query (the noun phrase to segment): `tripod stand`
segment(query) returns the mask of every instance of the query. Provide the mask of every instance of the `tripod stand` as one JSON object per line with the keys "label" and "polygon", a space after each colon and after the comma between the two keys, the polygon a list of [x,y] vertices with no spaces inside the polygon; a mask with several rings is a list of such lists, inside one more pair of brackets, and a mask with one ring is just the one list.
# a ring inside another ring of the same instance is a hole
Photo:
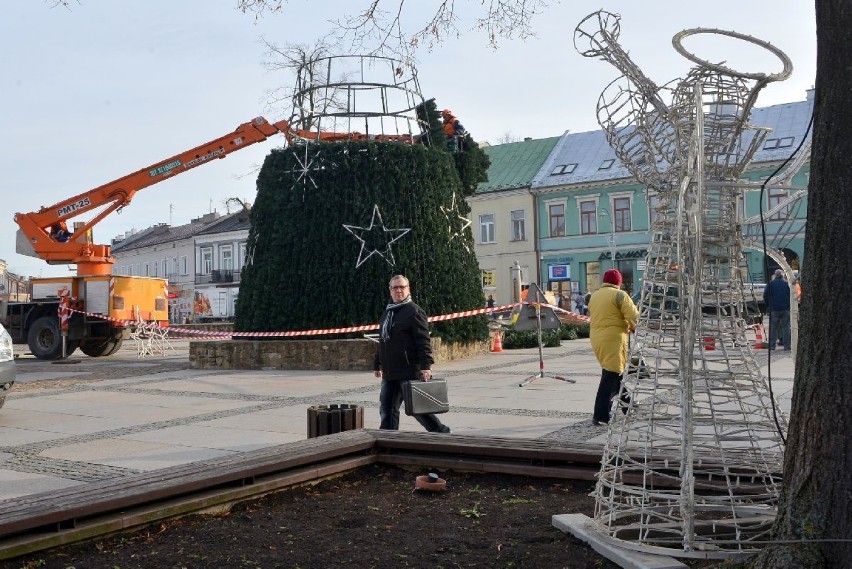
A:
{"label": "tripod stand", "polygon": [[532,299],[531,303],[535,310],[535,315],[538,345],[539,359],[539,373],[529,377],[519,384],[519,387],[523,387],[540,378],[548,377],[562,381],[576,384],[575,380],[562,376],[545,372],[544,368],[543,353],[542,330],[542,321],[541,308],[542,300],[546,300],[538,287],[533,282],[528,292],[528,299]]}

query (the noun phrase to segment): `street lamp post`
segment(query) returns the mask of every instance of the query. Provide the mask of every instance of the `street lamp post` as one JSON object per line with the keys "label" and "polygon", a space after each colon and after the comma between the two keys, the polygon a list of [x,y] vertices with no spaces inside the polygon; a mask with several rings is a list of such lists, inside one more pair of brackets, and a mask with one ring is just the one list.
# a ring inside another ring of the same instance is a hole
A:
{"label": "street lamp post", "polygon": [[616,250],[617,242],[615,232],[615,220],[606,208],[600,208],[601,215],[608,217],[610,220],[610,229],[609,234],[607,237],[607,241],[611,256],[612,269],[616,269]]}

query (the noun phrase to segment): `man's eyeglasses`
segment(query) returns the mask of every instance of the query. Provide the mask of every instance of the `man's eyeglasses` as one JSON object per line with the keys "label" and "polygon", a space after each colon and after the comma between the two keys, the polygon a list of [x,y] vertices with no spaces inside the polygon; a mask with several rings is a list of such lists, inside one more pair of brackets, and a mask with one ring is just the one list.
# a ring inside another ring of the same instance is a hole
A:
{"label": "man's eyeglasses", "polygon": [[390,290],[401,291],[407,289],[409,285],[403,285],[399,286],[390,286]]}

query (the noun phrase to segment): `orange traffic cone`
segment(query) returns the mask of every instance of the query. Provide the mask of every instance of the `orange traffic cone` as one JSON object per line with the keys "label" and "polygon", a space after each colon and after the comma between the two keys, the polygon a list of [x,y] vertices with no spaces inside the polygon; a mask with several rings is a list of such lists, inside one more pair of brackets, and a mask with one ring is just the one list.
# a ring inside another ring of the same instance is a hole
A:
{"label": "orange traffic cone", "polygon": [[492,353],[501,352],[503,351],[501,335],[501,331],[496,331],[494,337],[492,349]]}
{"label": "orange traffic cone", "polygon": [[768,345],[765,341],[764,335],[763,328],[761,324],[756,324],[755,335],[756,335],[755,340],[754,349],[767,349]]}

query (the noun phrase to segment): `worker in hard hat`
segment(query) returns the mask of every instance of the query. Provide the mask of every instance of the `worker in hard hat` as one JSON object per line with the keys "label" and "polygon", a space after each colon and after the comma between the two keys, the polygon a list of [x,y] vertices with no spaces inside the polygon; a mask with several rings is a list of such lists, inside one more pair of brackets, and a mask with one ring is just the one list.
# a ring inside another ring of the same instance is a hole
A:
{"label": "worker in hard hat", "polygon": [[465,129],[464,128],[449,108],[442,110],[443,128],[448,140],[448,149],[453,152],[460,150],[460,142],[465,133]]}

